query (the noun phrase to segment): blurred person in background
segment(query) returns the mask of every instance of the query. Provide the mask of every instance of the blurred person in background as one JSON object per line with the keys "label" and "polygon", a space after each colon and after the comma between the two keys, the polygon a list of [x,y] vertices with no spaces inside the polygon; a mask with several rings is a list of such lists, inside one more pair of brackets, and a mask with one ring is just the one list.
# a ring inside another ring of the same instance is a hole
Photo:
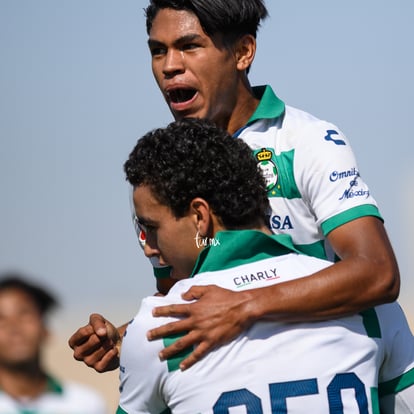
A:
{"label": "blurred person in background", "polygon": [[61,382],[47,373],[42,360],[42,352],[49,334],[46,324],[46,317],[50,311],[58,305],[56,298],[49,292],[42,287],[31,283],[23,276],[14,272],[0,273],[0,414],[104,414],[108,412],[104,399],[94,390],[80,384]]}

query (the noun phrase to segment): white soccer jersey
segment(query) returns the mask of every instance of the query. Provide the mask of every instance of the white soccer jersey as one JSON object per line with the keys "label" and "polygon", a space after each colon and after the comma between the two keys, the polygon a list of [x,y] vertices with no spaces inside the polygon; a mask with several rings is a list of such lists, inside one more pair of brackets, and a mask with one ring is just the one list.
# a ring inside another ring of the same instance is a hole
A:
{"label": "white soccer jersey", "polygon": [[335,125],[318,119],[307,113],[283,104],[276,96],[271,87],[254,87],[256,95],[261,96],[260,104],[245,127],[234,135],[244,140],[252,149],[266,179],[272,211],[270,219],[270,225],[273,232],[289,234],[297,247],[302,251],[315,257],[325,258],[324,243],[325,236],[333,229],[356,218],[369,215],[380,217],[376,204],[366,184],[362,179],[350,144],[347,139]]}
{"label": "white soccer jersey", "polygon": [[141,413],[212,413],[217,414],[232,413],[315,413],[322,414],[379,413],[378,386],[390,395],[414,384],[414,341],[402,311],[396,303],[381,306],[358,315],[325,322],[288,324],[272,322],[258,322],[232,342],[212,352],[188,370],[182,372],[177,367],[183,355],[166,362],[159,362],[158,354],[171,340],[146,341],[146,334],[149,329],[174,320],[173,318],[152,318],[153,307],[174,303],[182,303],[181,294],[192,285],[214,284],[234,291],[262,287],[310,274],[332,264],[323,260],[294,253],[277,242],[278,236],[269,237],[255,230],[217,233],[218,245],[207,248],[200,256],[195,277],[178,282],[166,297],[149,297],[144,300],[137,315],[128,327],[121,349],[121,395],[118,413],[136,414]]}
{"label": "white soccer jersey", "polygon": [[[266,180],[271,208],[270,219],[270,228],[276,234],[289,234],[297,248],[301,251],[312,256],[331,260],[335,259],[325,238],[328,233],[337,227],[350,221],[365,216],[375,216],[381,218],[377,205],[367,185],[361,177],[353,151],[347,139],[335,125],[319,119],[305,112],[286,105],[276,96],[270,86],[253,87],[255,95],[260,99],[259,105],[245,126],[233,135],[244,140],[252,149]],[[155,266],[154,273],[156,277],[168,277],[170,273],[169,267],[160,268]]]}
{"label": "white soccer jersey", "polygon": [[3,414],[106,414],[109,412],[103,399],[96,391],[86,386],[74,383],[68,383],[60,384],[55,380],[49,379],[49,390],[36,399],[17,400],[0,390],[0,413]]}

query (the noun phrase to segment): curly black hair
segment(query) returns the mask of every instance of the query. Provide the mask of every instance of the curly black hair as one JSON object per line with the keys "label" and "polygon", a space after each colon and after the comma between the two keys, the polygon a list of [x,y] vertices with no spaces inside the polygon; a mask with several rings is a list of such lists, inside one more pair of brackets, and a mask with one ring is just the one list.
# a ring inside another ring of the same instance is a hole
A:
{"label": "curly black hair", "polygon": [[25,280],[24,276],[16,272],[12,271],[10,272],[5,272],[0,275],[0,292],[11,289],[18,290],[23,292],[30,296],[37,307],[41,315],[43,316],[54,308],[59,305],[57,299],[49,292],[44,288],[39,285],[34,284]]}
{"label": "curly black hair", "polygon": [[127,180],[134,187],[145,185],[149,186],[155,198],[162,204],[170,208],[175,217],[183,217],[188,211],[191,201],[197,197],[204,198],[225,227],[230,230],[257,226],[264,223],[269,206],[266,190],[266,184],[248,145],[241,140],[232,137],[224,130],[216,126],[210,121],[198,119],[185,119],[180,121],[173,122],[166,127],[153,130],[140,139],[124,165]]}
{"label": "curly black hair", "polygon": [[260,22],[268,16],[268,12],[266,8],[263,0],[163,0],[151,0],[145,11],[147,33],[149,34],[152,27],[153,21],[160,9],[167,8],[178,10],[187,10],[195,14],[199,20],[202,27],[206,34],[210,37],[215,34],[222,34],[224,38],[231,42],[245,34],[250,34],[256,37]]}

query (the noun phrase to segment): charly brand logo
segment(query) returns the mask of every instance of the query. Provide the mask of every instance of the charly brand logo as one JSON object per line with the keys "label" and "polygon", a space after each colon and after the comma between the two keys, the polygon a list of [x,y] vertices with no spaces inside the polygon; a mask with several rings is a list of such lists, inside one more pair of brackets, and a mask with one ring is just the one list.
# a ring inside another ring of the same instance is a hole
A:
{"label": "charly brand logo", "polygon": [[277,273],[276,268],[270,268],[268,269],[264,269],[260,271],[253,273],[240,275],[233,278],[233,282],[238,288],[241,287],[252,284],[252,283],[262,281],[269,281],[281,278]]}
{"label": "charly brand logo", "polygon": [[337,131],[333,130],[327,130],[327,135],[323,138],[327,141],[331,141],[335,143],[337,145],[346,145],[345,141],[341,139],[335,139],[331,136],[334,135],[339,135],[339,133]]}
{"label": "charly brand logo", "polygon": [[201,237],[198,231],[195,238],[195,240],[197,248],[211,246],[218,246],[220,245],[220,241],[219,240],[215,238]]}

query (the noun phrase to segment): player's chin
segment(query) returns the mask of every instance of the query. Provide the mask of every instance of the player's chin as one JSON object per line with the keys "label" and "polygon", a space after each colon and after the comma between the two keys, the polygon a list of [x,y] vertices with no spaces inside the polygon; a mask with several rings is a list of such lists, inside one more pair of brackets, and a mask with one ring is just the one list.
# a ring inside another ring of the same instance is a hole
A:
{"label": "player's chin", "polygon": [[175,121],[180,121],[184,119],[193,118],[197,118],[201,119],[203,118],[207,118],[207,111],[203,108],[199,106],[192,106],[188,108],[181,110],[177,110],[179,109],[172,107],[170,104],[170,110],[174,117]]}
{"label": "player's chin", "polygon": [[185,119],[194,118],[199,118],[201,117],[193,113],[188,111],[177,111],[171,110],[172,113],[174,117],[175,121],[181,121]]}

